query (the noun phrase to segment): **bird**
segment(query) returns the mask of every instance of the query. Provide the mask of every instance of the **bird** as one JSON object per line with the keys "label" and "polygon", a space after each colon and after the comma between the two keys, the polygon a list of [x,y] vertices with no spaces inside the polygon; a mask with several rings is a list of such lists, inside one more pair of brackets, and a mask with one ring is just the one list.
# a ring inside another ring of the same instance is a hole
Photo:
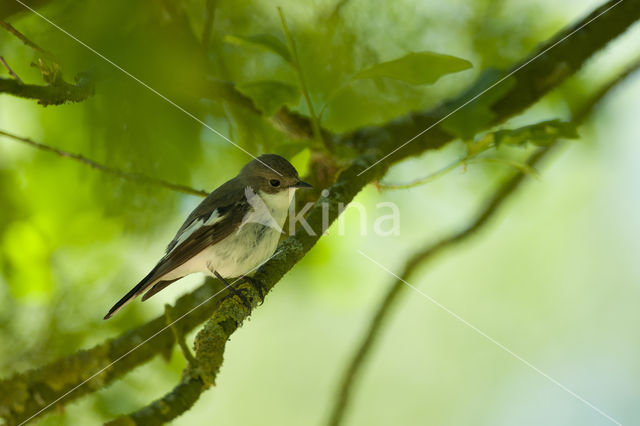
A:
{"label": "bird", "polygon": [[181,278],[196,272],[202,272],[216,277],[225,283],[233,291],[224,278],[240,277],[254,283],[248,275],[275,252],[295,191],[301,188],[311,188],[311,185],[301,180],[295,167],[286,159],[276,154],[263,154],[249,162],[240,170],[239,174],[214,190],[191,212],[167,247],[164,255],[150,272],[109,310],[104,319],[108,319],[143,292],[142,302]]}

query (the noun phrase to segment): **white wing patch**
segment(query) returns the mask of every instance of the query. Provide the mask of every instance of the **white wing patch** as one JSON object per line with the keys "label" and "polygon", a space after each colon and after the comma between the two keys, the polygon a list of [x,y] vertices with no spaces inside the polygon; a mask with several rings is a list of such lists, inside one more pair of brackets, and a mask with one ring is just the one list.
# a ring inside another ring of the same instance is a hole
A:
{"label": "white wing patch", "polygon": [[176,244],[172,248],[167,254],[171,253],[175,248],[179,246],[193,234],[197,230],[205,226],[210,226],[221,220],[222,218],[218,213],[217,209],[210,214],[208,218],[204,217],[199,218],[195,220],[186,228],[182,232],[177,238]]}

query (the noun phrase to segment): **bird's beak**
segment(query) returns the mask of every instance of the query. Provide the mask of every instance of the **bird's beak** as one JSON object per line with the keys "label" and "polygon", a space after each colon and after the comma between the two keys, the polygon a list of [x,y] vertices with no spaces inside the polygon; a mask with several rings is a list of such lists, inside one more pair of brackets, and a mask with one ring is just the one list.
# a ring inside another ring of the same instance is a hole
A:
{"label": "bird's beak", "polygon": [[302,181],[298,181],[296,184],[292,185],[292,187],[297,188],[312,188],[312,185],[311,185],[307,183]]}

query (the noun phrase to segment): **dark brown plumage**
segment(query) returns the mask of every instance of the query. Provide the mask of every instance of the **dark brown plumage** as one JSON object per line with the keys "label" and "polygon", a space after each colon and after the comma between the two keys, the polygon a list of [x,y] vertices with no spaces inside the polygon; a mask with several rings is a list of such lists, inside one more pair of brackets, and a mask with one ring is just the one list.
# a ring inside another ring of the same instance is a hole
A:
{"label": "dark brown plumage", "polygon": [[[162,280],[162,278],[184,264],[197,254],[209,247],[217,244],[237,231],[252,208],[245,195],[245,190],[248,186],[256,193],[275,194],[292,187],[308,187],[309,185],[300,181],[297,171],[286,159],[274,154],[265,154],[245,165],[237,176],[226,182],[211,193],[192,211],[167,247],[165,255],[151,271],[132,289],[111,308],[105,318],[109,318],[128,302],[152,286],[141,300],[146,300],[180,278]],[[202,226],[189,232],[190,227],[197,225],[199,220]],[[211,225],[206,224],[213,216],[214,220]],[[184,238],[185,233],[189,234]]]}

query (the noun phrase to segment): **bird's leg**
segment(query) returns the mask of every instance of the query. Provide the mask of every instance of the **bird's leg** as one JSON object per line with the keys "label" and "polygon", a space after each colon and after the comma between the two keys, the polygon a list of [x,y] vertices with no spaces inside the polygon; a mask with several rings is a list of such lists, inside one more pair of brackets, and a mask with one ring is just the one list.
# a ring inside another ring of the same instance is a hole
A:
{"label": "bird's leg", "polygon": [[250,303],[248,299],[242,294],[242,292],[237,289],[225,279],[215,270],[212,270],[213,274],[229,289],[230,293],[221,300],[223,300],[232,295],[237,296],[241,301],[249,310],[251,313],[252,308]]}
{"label": "bird's leg", "polygon": [[265,285],[262,281],[255,278],[248,276],[244,275],[240,277],[246,282],[247,282],[255,289],[259,296],[260,300],[260,305],[262,305],[264,301],[264,290],[266,290],[266,286]]}

